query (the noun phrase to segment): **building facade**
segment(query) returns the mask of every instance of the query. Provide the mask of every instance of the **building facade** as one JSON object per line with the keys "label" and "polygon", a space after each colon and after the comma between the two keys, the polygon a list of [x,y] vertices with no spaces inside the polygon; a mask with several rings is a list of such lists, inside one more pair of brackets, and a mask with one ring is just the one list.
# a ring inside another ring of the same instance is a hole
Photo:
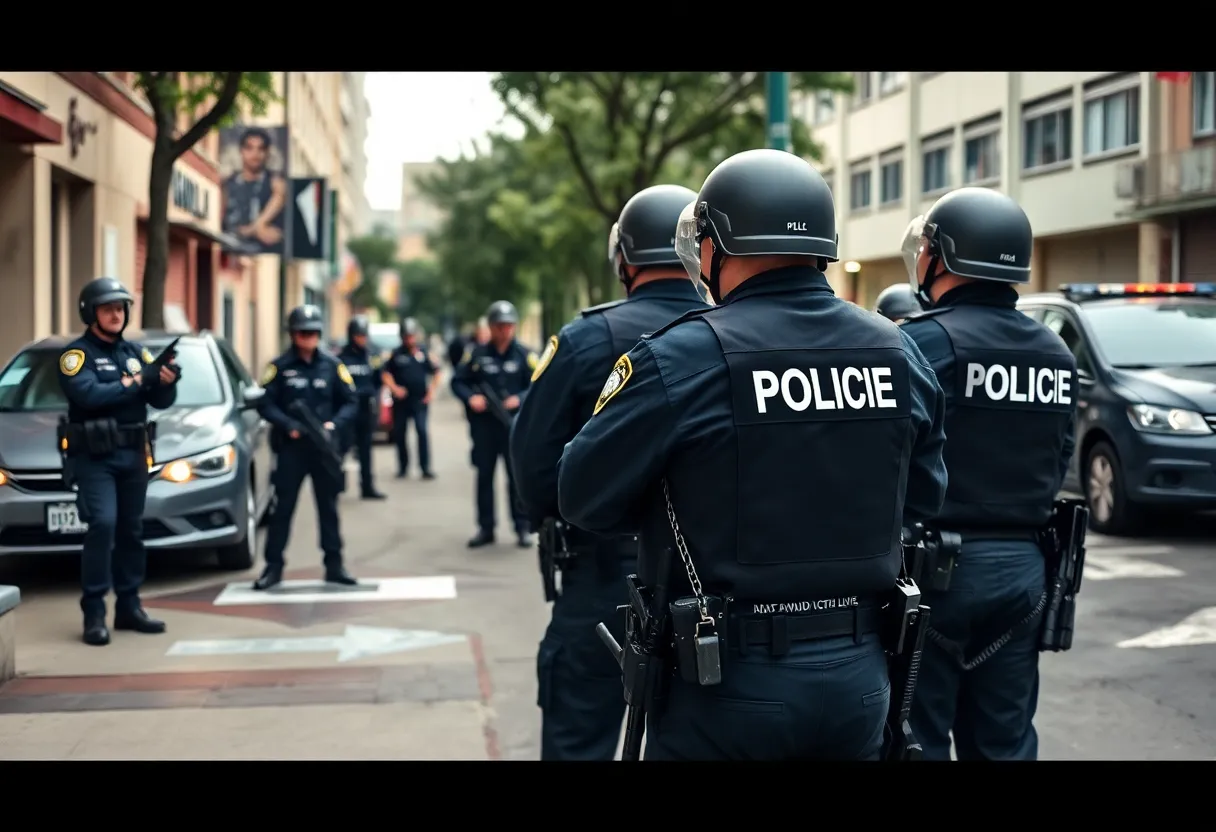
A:
{"label": "building facade", "polygon": [[963,186],[987,186],[1006,192],[1024,207],[1036,234],[1030,290],[1054,288],[1065,282],[1157,280],[1161,270],[1161,253],[1169,239],[1161,223],[1129,214],[1125,201],[1115,197],[1123,162],[1146,160],[1161,152],[1163,83],[1152,73],[1069,72],[974,72],[928,73],[855,73],[855,92],[850,95],[821,93],[799,101],[795,111],[810,124],[824,156],[817,164],[834,189],[842,260],[830,268],[829,277],[841,296],[868,307],[885,286],[908,279],[899,251],[906,225],[947,191]]}
{"label": "building facade", "polygon": [[432,256],[427,243],[427,235],[438,229],[444,219],[442,211],[421,192],[417,184],[419,177],[432,175],[438,171],[440,162],[408,162],[403,165],[402,191],[398,259],[403,262],[418,259],[426,259]]}

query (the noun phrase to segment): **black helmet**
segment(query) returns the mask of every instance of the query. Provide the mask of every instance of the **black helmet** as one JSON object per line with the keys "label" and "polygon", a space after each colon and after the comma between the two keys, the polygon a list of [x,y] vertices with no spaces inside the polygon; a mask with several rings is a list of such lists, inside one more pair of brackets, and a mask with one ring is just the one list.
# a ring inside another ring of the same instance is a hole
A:
{"label": "black helmet", "polygon": [[125,310],[124,330],[129,320],[130,307],[134,300],[133,296],[117,279],[110,277],[100,277],[91,281],[82,288],[78,300],[78,313],[85,326],[92,326],[96,321],[96,306],[122,301],[126,305]]}
{"label": "black helmet", "polygon": [[906,283],[896,283],[884,289],[877,297],[874,310],[877,313],[893,321],[901,320],[921,311],[921,307],[912,288]]}
{"label": "black helmet", "polygon": [[514,324],[518,324],[519,320],[518,313],[515,306],[509,302],[500,300],[491,304],[487,311],[486,316],[487,323],[491,325],[503,323]]}
{"label": "black helmet", "polygon": [[[943,273],[983,280],[1020,284],[1030,282],[1033,231],[1026,214],[1016,202],[1005,194],[984,187],[964,187],[942,196],[926,214],[912,220],[905,233],[902,250],[909,273],[910,283],[924,303],[930,284]],[[921,250],[926,246],[931,259],[924,283],[919,282],[916,266]]]}
{"label": "black helmet", "polygon": [[[696,193],[687,188],[673,185],[656,185],[638,192],[626,203],[610,232],[608,246],[609,263],[616,269],[616,256],[620,255],[624,264],[636,266],[681,265],[675,250],[675,229],[681,213],[685,206],[696,199]],[[630,282],[621,270],[618,275],[627,288]]]}
{"label": "black helmet", "polygon": [[324,328],[323,316],[321,310],[315,305],[308,304],[294,308],[288,316],[288,332],[322,332]]}
{"label": "black helmet", "polygon": [[356,315],[351,318],[348,324],[347,333],[348,340],[352,340],[357,336],[365,336],[369,335],[370,329],[369,321],[367,317],[363,315]]}
{"label": "black helmet", "polygon": [[420,328],[415,318],[411,317],[407,317],[401,321],[400,327],[400,331],[402,338],[411,335],[416,336],[420,334]]}
{"label": "black helmet", "polygon": [[715,253],[707,278],[710,291],[718,301],[717,285],[722,256],[777,255],[797,255],[820,258],[820,269],[839,258],[833,194],[822,176],[808,162],[788,152],[760,148],[735,154],[718,165],[706,179],[694,203],[683,210],[677,232],[676,251],[693,280],[701,280],[700,243],[707,236],[713,240]]}

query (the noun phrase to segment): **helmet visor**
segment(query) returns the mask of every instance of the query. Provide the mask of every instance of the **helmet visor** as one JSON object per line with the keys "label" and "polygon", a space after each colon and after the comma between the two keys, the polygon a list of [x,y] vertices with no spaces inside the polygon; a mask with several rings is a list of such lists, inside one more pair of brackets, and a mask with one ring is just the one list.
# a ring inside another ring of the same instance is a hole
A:
{"label": "helmet visor", "polygon": [[676,253],[693,283],[699,288],[701,284],[700,241],[698,231],[697,202],[689,203],[682,211],[677,223],[675,238],[675,247]]}
{"label": "helmet visor", "polygon": [[925,235],[925,215],[920,215],[913,219],[905,230],[901,246],[901,253],[907,270],[909,282],[914,291],[919,291],[920,285],[917,273],[917,264],[921,254],[925,249],[927,242]]}
{"label": "helmet visor", "polygon": [[619,253],[620,242],[619,229],[619,223],[614,223],[610,231],[608,242],[608,261],[611,266],[615,267],[617,254]]}

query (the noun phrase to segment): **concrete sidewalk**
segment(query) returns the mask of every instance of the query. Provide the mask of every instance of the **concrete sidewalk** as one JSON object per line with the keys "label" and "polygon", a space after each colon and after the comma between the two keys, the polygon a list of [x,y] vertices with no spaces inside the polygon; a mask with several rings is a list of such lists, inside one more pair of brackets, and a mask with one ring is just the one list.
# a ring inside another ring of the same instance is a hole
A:
{"label": "concrete sidewalk", "polygon": [[[395,480],[396,454],[390,446],[375,449],[377,484],[390,498],[380,503],[343,495],[341,513],[348,566],[364,585],[351,591],[321,585],[313,499],[302,495],[288,552],[288,582],[280,593],[251,593],[247,587],[262,566],[243,574],[221,573],[183,558],[155,565],[143,595],[149,611],[167,621],[168,634],[156,637],[116,631],[108,648],[87,647],[79,639],[80,618],[74,564],[25,563],[14,578],[8,562],[0,562],[0,579],[22,586],[17,643],[18,678],[0,688],[0,759],[487,759],[536,756],[535,650],[546,619],[533,552],[518,550],[504,532],[498,545],[470,552],[463,545],[474,529],[467,425],[457,403],[445,395],[434,406],[431,431],[436,481]],[[500,527],[507,529],[505,475],[499,478]],[[511,721],[504,754],[500,734],[501,712]]]}

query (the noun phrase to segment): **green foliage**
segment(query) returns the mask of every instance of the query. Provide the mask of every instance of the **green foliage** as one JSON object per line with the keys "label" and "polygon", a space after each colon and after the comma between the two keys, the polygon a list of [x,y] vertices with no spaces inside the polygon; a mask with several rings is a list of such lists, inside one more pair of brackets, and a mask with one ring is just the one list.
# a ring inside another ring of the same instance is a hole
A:
{"label": "green foliage", "polygon": [[[431,242],[464,319],[500,296],[517,301],[538,297],[544,306],[544,332],[553,333],[578,303],[600,303],[621,293],[606,258],[608,230],[632,194],[657,183],[683,184],[696,190],[710,169],[734,152],[766,145],[765,72],[642,72],[497,72],[491,84],[510,115],[525,127],[525,136],[517,141],[495,134],[474,157],[443,163],[440,173],[419,185],[449,217]],[[799,96],[817,90],[852,90],[852,79],[847,73],[791,72],[791,90]],[[792,150],[801,156],[816,159],[819,152],[803,123],[792,118]]]}
{"label": "green foliage", "polygon": [[345,247],[358,262],[362,275],[361,283],[351,294],[349,299],[354,306],[365,309],[375,309],[383,320],[390,320],[395,317],[395,312],[379,297],[380,275],[382,271],[394,268],[397,245],[397,241],[384,230],[377,228],[373,234],[349,240]]}
{"label": "green foliage", "polygon": [[440,279],[439,265],[436,261],[427,259],[416,259],[396,264],[401,280],[401,316],[414,316],[426,332],[440,332],[450,312],[449,286]]}

